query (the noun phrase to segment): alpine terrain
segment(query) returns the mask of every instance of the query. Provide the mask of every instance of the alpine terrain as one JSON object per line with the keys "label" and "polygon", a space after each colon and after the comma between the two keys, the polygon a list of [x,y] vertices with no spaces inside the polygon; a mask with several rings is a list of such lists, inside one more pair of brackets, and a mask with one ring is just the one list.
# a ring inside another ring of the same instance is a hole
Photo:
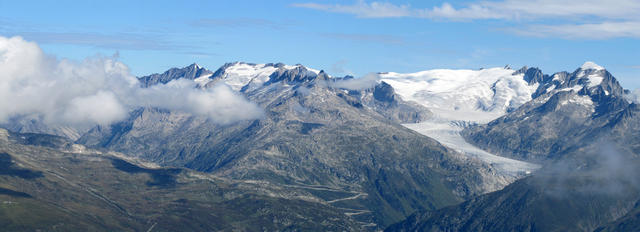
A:
{"label": "alpine terrain", "polygon": [[[357,78],[351,76],[337,77],[313,68],[279,63],[260,64],[233,62],[211,71],[196,64],[135,78],[139,98],[160,89],[173,96],[186,86],[193,92],[216,95],[218,101],[228,101],[228,96],[214,94],[222,90],[248,102],[244,107],[255,116],[223,121],[196,112],[219,113],[206,108],[196,109],[181,107],[164,108],[153,104],[130,106],[122,119],[111,123],[86,126],[55,124],[36,114],[14,116],[1,125],[8,130],[0,130],[0,161],[4,168],[0,188],[2,225],[13,230],[45,230],[56,231],[89,230],[280,231],[609,231],[636,229],[640,191],[637,180],[640,123],[632,92],[625,90],[605,68],[589,62],[571,73],[562,71],[549,76],[536,67],[513,70],[509,67],[472,70],[436,69],[413,73],[384,72]],[[194,94],[182,101],[204,101]],[[171,102],[178,106],[189,102]]]}

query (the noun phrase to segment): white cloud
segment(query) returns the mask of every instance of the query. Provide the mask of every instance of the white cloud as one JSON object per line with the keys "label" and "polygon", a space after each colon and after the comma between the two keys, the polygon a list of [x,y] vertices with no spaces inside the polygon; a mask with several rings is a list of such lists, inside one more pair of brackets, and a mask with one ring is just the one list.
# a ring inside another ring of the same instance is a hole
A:
{"label": "white cloud", "polygon": [[558,37],[570,39],[606,39],[622,37],[636,38],[640,38],[640,21],[636,22],[607,22],[591,24],[574,24],[552,25],[534,25],[528,26],[522,29],[509,29],[517,34],[528,36],[541,37]]}
{"label": "white cloud", "polygon": [[359,78],[355,78],[343,80],[338,81],[330,83],[330,86],[337,88],[341,88],[353,90],[361,90],[371,88],[375,86],[379,81],[380,79],[380,75],[372,73]]}
{"label": "white cloud", "polygon": [[416,10],[417,14],[415,15],[419,17],[430,18],[441,18],[453,20],[485,19],[497,19],[508,18],[509,16],[499,12],[497,12],[486,6],[479,5],[475,4],[471,5],[466,8],[462,8],[458,9],[454,8],[451,4],[447,3],[443,3],[441,7],[436,6],[431,9]]}
{"label": "white cloud", "polygon": [[87,125],[100,124],[105,125],[125,118],[129,110],[135,107],[150,106],[185,111],[199,115],[207,116],[216,123],[225,124],[237,121],[258,118],[263,114],[260,108],[225,86],[216,86],[210,89],[197,89],[194,82],[185,80],[176,81],[146,89],[139,87],[139,82],[130,72],[126,65],[116,60],[116,57],[92,57],[79,62],[58,59],[45,54],[36,43],[26,41],[19,37],[6,38],[0,36],[0,122],[5,122],[12,117],[24,115],[41,115],[47,123],[71,125]]}
{"label": "white cloud", "polygon": [[[455,7],[451,4],[446,2],[441,5],[428,8],[415,8],[408,5],[398,5],[386,2],[367,2],[360,0],[351,5],[335,4],[299,3],[292,6],[338,13],[350,14],[363,18],[388,18],[407,17],[458,21],[485,20],[489,19],[498,20],[505,20],[519,24],[525,24],[524,29],[507,29],[521,35],[532,36],[544,36],[537,32],[550,32],[550,36],[558,35],[567,38],[603,39],[621,37],[640,38],[637,25],[640,24],[640,1],[634,0],[516,0],[494,1],[480,1],[467,4],[461,7]],[[548,20],[553,20],[557,25],[549,25]],[[538,25],[527,25],[533,22],[543,22]],[[609,33],[609,35],[602,35],[602,33]]]}
{"label": "white cloud", "polygon": [[108,124],[115,120],[119,120],[124,119],[127,115],[127,111],[112,92],[99,91],[97,94],[89,96],[80,96],[70,100],[68,108],[64,111],[64,119],[70,122],[92,122],[103,125]]}
{"label": "white cloud", "polygon": [[262,116],[262,110],[256,105],[247,101],[228,86],[224,84],[218,84],[205,91],[190,91],[187,96],[187,110],[199,114],[208,116],[220,124],[229,124],[237,121],[254,119]]}

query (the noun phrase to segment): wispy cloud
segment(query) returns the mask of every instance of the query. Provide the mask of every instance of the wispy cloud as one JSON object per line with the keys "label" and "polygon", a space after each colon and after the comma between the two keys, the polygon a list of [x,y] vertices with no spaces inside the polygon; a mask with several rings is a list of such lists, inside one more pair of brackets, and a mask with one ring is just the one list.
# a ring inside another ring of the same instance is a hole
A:
{"label": "wispy cloud", "polygon": [[228,27],[232,28],[245,27],[253,27],[273,29],[283,29],[291,25],[287,23],[275,22],[270,20],[255,18],[203,18],[190,23],[194,26],[203,27]]}
{"label": "wispy cloud", "polygon": [[531,1],[525,0],[506,0],[508,1],[482,2],[474,5],[483,7],[489,9],[490,11],[506,15],[513,19],[534,18],[552,18],[567,17],[575,19],[583,18],[618,19],[639,19],[640,6],[640,2],[635,0],[535,0]]}
{"label": "wispy cloud", "polygon": [[397,5],[386,2],[374,2],[368,3],[362,0],[350,5],[336,4],[299,3],[291,5],[296,7],[327,11],[327,12],[351,14],[361,18],[398,18],[402,17],[425,18],[441,18],[453,20],[470,19],[488,19],[507,18],[508,15],[494,11],[486,6],[473,4],[465,8],[456,9],[450,3],[444,3],[440,6],[435,6],[432,8],[413,8],[409,5]]}
{"label": "wispy cloud", "polygon": [[531,25],[524,28],[508,29],[515,33],[521,35],[539,37],[559,37],[569,39],[606,39],[622,37],[636,38],[640,38],[640,21],[638,22],[606,22],[590,24],[574,24],[552,25]]}
{"label": "wispy cloud", "polygon": [[451,4],[447,3],[443,3],[441,7],[435,6],[431,9],[421,9],[416,10],[416,16],[424,18],[440,19],[459,20],[482,19],[502,19],[509,18],[509,15],[494,10],[489,7],[481,5],[476,4],[472,4],[465,8],[455,9]]}
{"label": "wispy cloud", "polygon": [[123,29],[116,31],[102,31],[98,29],[88,30],[85,28],[65,28],[58,26],[35,24],[5,20],[0,17],[0,36],[18,36],[35,41],[41,44],[60,44],[86,46],[91,47],[121,50],[172,51],[180,52],[201,51],[202,48],[191,44],[187,44],[170,39],[172,35],[170,31],[157,28],[150,29],[146,28],[135,28]]}
{"label": "wispy cloud", "polygon": [[206,58],[216,56],[220,56],[220,54],[216,53],[205,52],[193,51],[184,51],[186,52],[182,52],[179,54],[189,55],[195,57]]}
{"label": "wispy cloud", "polygon": [[357,3],[350,5],[335,4],[335,5],[311,3],[300,3],[292,4],[292,6],[296,7],[313,9],[339,13],[352,14],[364,18],[378,18],[401,17],[408,17],[412,16],[414,10],[408,5],[398,5],[382,2],[377,2],[367,3],[363,1],[358,1]]}
{"label": "wispy cloud", "polygon": [[66,44],[79,45],[111,49],[134,50],[172,50],[176,51],[193,50],[198,50],[198,48],[191,45],[184,45],[172,42],[159,35],[140,34],[132,33],[117,33],[113,34],[82,32],[39,32],[23,31],[19,32],[7,33],[21,36],[30,40],[34,40],[44,44]]}
{"label": "wispy cloud", "polygon": [[353,73],[346,68],[346,65],[349,63],[348,60],[346,60],[342,59],[332,64],[330,69],[328,70],[332,73],[337,74],[344,74],[353,75]]}
{"label": "wispy cloud", "polygon": [[366,75],[359,78],[355,78],[343,80],[341,80],[334,82],[330,82],[329,85],[335,88],[340,88],[354,90],[361,90],[371,88],[375,86],[380,80],[380,74],[371,73]]}
{"label": "wispy cloud", "polygon": [[327,37],[346,40],[350,40],[358,42],[372,42],[377,43],[396,44],[400,44],[405,41],[400,37],[391,35],[373,34],[360,34],[338,33],[325,33],[320,35]]}
{"label": "wispy cloud", "polygon": [[351,14],[359,17],[370,18],[406,17],[429,18],[460,19],[524,19],[566,17],[596,17],[612,19],[640,19],[640,2],[633,0],[520,0],[492,1],[484,1],[467,4],[463,7],[456,8],[451,4],[446,2],[441,5],[430,8],[414,8],[409,5],[398,5],[386,2],[368,2],[361,0],[349,5],[337,4],[297,3],[291,6],[340,13]]}
{"label": "wispy cloud", "polygon": [[[466,4],[458,7],[446,2],[441,5],[428,8],[416,8],[407,4],[399,5],[387,2],[368,2],[360,0],[350,4],[336,4],[296,3],[291,6],[337,13],[349,14],[362,18],[397,18],[401,17],[422,18],[436,20],[467,21],[480,20],[503,20],[525,25],[525,29],[509,30],[520,35],[533,36],[540,36],[540,32],[547,32],[552,36],[560,36],[564,38],[604,39],[620,37],[640,38],[638,27],[640,23],[640,1],[634,0],[532,0],[480,1]],[[560,25],[547,25],[548,20],[564,23]],[[537,22],[544,22],[541,24],[534,24]],[[603,36],[602,33],[610,33]]]}

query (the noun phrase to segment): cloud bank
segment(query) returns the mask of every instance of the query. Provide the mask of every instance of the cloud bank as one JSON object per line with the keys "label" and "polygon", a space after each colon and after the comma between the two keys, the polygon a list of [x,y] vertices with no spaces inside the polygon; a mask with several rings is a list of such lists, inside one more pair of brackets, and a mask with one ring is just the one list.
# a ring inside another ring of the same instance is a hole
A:
{"label": "cloud bank", "polygon": [[574,196],[578,194],[588,194],[615,195],[626,194],[640,190],[640,181],[636,178],[640,173],[637,167],[638,161],[632,153],[619,147],[614,143],[606,141],[600,141],[585,151],[580,151],[579,156],[560,160],[538,171],[534,177],[538,184],[541,184],[546,194],[557,197],[563,197]]}
{"label": "cloud bank", "polygon": [[146,89],[140,87],[138,80],[130,72],[126,65],[118,61],[116,57],[94,56],[79,62],[61,59],[45,54],[36,43],[26,41],[20,37],[0,37],[0,122],[7,122],[9,118],[27,115],[40,115],[48,124],[75,125],[106,125],[126,118],[132,108],[147,106],[186,111],[195,114],[209,117],[214,123],[227,124],[242,120],[256,119],[262,116],[262,110],[223,84],[220,84],[208,89],[197,89],[192,81],[180,80]]}

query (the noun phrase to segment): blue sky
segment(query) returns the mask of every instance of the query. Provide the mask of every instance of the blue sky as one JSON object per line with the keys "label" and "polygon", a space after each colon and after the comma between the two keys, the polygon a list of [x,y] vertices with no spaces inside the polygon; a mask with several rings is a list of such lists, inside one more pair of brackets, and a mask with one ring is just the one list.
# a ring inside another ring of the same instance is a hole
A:
{"label": "blue sky", "polygon": [[337,75],[363,75],[367,73],[384,71],[411,72],[436,68],[476,68],[510,65],[515,69],[524,65],[540,67],[546,74],[564,70],[573,71],[585,61],[593,61],[605,67],[619,79],[625,88],[634,89],[640,87],[640,0],[536,0],[466,1],[330,1],[311,0],[291,1],[49,1],[14,1],[0,0],[0,36],[21,36],[28,40],[37,42],[46,52],[61,58],[81,59],[97,55],[110,56],[117,54],[120,60],[127,64],[135,75],[144,75],[196,63],[214,70],[226,62],[241,61],[257,63],[280,62],[291,64],[299,63]]}

